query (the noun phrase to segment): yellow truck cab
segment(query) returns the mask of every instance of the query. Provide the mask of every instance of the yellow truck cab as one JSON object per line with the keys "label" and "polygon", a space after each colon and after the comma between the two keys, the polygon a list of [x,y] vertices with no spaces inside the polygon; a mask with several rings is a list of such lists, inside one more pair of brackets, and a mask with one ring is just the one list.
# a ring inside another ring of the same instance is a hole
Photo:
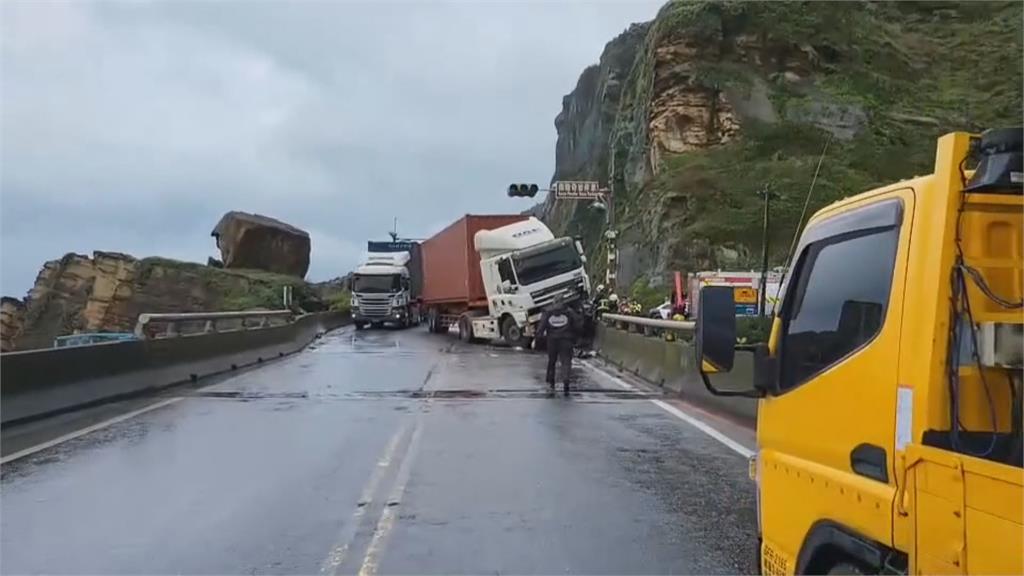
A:
{"label": "yellow truck cab", "polygon": [[[1024,325],[1024,199],[1021,169],[1022,129],[991,130],[983,134],[951,133],[938,139],[934,173],[871,190],[828,206],[811,217],[798,243],[768,344],[736,347],[732,290],[707,288],[701,294],[695,346],[702,377],[712,394],[758,396],[757,453],[750,466],[758,492],[759,568],[763,574],[825,573],[1024,574],[1024,470],[1022,466],[1022,329]],[[754,379],[749,390],[720,390],[713,373],[731,370],[736,349],[754,353]]]}

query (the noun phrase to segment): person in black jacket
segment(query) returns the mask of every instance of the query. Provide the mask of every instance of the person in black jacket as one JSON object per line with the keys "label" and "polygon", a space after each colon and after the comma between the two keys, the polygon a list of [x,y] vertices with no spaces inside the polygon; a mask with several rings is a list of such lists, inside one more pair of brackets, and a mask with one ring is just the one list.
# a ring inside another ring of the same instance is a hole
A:
{"label": "person in black jacket", "polygon": [[561,362],[563,389],[564,393],[569,394],[570,375],[574,344],[580,332],[582,321],[578,312],[565,304],[563,296],[559,295],[550,306],[543,312],[537,333],[538,338],[546,338],[548,358],[546,377],[546,381],[553,390],[555,383],[555,375],[556,363]]}

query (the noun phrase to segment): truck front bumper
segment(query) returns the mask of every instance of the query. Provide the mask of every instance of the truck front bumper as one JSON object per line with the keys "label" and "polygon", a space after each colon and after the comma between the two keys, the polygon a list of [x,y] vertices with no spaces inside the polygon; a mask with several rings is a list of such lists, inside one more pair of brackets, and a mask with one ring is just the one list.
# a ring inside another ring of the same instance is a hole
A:
{"label": "truck front bumper", "polygon": [[393,322],[400,322],[406,318],[407,314],[405,307],[389,308],[386,312],[376,311],[369,311],[353,308],[351,312],[354,321],[367,323],[372,322],[378,323]]}

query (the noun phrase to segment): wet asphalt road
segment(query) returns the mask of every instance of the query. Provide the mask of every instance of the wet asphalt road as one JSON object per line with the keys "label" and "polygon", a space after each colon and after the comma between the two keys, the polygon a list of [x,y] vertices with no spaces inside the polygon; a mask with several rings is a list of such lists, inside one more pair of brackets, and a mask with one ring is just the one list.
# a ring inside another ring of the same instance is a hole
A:
{"label": "wet asphalt road", "polygon": [[650,402],[644,394],[626,393],[592,370],[575,370],[576,392],[569,398],[546,396],[541,355],[458,343],[420,330],[355,332],[344,328],[325,337],[304,352],[203,388],[176,390],[179,401],[6,464],[2,469],[0,567],[3,573],[189,574],[454,573],[751,573],[757,516],[745,459]]}

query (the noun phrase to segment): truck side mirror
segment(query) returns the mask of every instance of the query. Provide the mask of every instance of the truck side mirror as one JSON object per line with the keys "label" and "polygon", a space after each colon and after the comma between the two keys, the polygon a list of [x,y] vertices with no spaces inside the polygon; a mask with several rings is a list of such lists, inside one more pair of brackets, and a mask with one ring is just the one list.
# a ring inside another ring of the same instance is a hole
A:
{"label": "truck side mirror", "polygon": [[503,280],[500,285],[503,293],[512,293],[517,292],[511,281],[507,280]]}
{"label": "truck side mirror", "polygon": [[735,355],[736,333],[736,317],[733,287],[717,286],[706,286],[700,291],[695,333],[695,348],[699,371],[703,374],[709,372],[727,372],[732,369]]}
{"label": "truck side mirror", "polygon": [[[744,389],[719,389],[712,384],[708,373],[729,372],[733,367],[736,348],[736,323],[734,293],[732,287],[718,286],[709,286],[701,289],[698,299],[698,307],[695,331],[695,348],[698,371],[705,387],[712,395],[731,397],[761,398],[765,392],[752,387]],[[749,346],[744,346],[740,349],[749,350]]]}

